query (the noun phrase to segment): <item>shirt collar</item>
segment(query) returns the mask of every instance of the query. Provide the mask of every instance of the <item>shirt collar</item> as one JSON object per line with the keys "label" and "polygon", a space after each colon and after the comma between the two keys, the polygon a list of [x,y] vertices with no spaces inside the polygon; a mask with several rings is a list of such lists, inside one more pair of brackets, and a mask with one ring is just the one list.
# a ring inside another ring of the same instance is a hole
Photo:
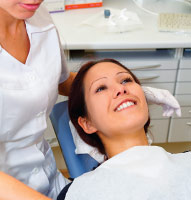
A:
{"label": "shirt collar", "polygon": [[46,31],[50,29],[55,26],[52,20],[50,15],[46,9],[43,5],[41,5],[34,15],[30,18],[25,20],[27,30],[29,33],[42,32]]}

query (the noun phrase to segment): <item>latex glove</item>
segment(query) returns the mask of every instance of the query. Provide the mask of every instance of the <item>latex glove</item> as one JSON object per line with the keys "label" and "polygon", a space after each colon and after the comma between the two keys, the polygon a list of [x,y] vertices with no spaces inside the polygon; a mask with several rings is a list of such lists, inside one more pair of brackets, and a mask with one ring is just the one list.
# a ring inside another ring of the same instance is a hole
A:
{"label": "latex glove", "polygon": [[142,86],[143,92],[144,90],[145,96],[146,98],[148,103],[157,104],[162,106],[163,108],[163,116],[169,117],[172,116],[175,111],[176,115],[180,117],[181,115],[181,111],[180,106],[178,102],[172,94],[167,90],[155,88],[150,87]]}

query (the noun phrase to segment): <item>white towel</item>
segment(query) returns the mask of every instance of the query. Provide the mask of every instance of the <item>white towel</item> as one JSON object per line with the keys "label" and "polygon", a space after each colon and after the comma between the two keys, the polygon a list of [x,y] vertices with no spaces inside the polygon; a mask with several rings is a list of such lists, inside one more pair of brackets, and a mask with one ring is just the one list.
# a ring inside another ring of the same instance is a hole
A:
{"label": "white towel", "polygon": [[75,153],[78,154],[88,154],[93,158],[100,163],[104,161],[104,155],[98,152],[97,148],[91,146],[84,142],[80,137],[71,121],[70,120],[69,124],[71,131],[73,137],[74,143],[76,146]]}

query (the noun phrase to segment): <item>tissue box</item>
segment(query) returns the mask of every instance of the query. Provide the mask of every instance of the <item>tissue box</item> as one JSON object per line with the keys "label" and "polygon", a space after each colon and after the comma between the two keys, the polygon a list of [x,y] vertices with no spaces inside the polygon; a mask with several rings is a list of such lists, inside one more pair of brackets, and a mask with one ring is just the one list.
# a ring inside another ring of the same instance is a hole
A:
{"label": "tissue box", "polygon": [[85,8],[96,7],[101,7],[102,5],[102,0],[65,0],[65,8],[66,10],[73,9]]}
{"label": "tissue box", "polygon": [[65,10],[65,0],[44,0],[43,4],[44,4],[50,13],[59,12],[61,12]]}

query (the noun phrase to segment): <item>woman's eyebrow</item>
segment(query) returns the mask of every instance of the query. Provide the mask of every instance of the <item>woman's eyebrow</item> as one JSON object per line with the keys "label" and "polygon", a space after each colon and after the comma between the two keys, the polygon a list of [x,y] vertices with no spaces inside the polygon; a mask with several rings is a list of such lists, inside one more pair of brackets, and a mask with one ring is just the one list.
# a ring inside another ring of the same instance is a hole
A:
{"label": "woman's eyebrow", "polygon": [[121,72],[117,72],[116,75],[123,74],[121,73],[126,73],[130,75],[131,74],[127,71],[123,71]]}
{"label": "woman's eyebrow", "polygon": [[99,79],[104,79],[108,77],[102,77],[100,78],[99,78],[93,81],[90,86],[89,90],[90,90],[92,86],[95,82],[101,80]]}

